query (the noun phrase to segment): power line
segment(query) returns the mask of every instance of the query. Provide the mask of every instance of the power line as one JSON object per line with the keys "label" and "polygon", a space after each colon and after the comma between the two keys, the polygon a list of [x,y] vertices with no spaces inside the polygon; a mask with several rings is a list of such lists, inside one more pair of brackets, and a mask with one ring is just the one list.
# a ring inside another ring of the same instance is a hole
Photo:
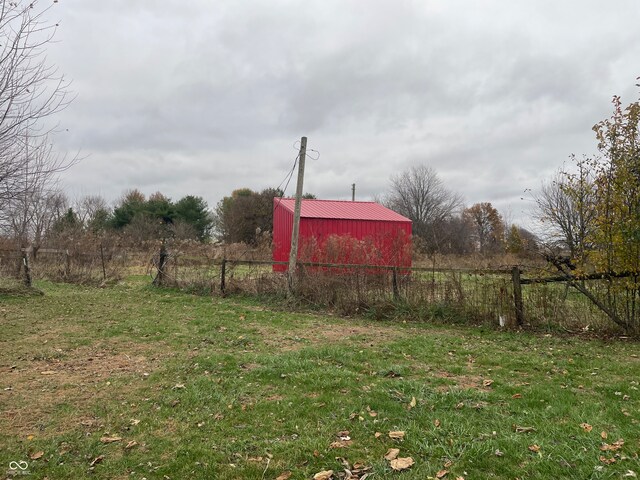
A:
{"label": "power line", "polygon": [[[307,149],[306,151],[307,155],[311,160],[316,161],[320,158],[320,152],[316,150],[312,149]],[[309,155],[309,152],[315,152],[317,155],[314,157]]]}

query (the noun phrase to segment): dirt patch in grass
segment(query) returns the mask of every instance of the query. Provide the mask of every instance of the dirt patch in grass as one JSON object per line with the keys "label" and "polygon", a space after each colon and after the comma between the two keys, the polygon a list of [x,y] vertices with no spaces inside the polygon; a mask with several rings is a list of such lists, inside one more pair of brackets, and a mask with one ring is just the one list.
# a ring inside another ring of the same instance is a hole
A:
{"label": "dirt patch in grass", "polygon": [[482,377],[475,375],[456,375],[445,371],[441,371],[434,374],[435,377],[449,380],[455,383],[455,385],[442,385],[436,388],[439,391],[447,391],[453,387],[461,389],[469,389],[482,390],[486,389],[483,384],[484,379]]}
{"label": "dirt patch in grass", "polygon": [[267,401],[276,401],[276,402],[284,400],[285,396],[279,394],[275,394],[270,396],[265,399]]}
{"label": "dirt patch in grass", "polygon": [[354,345],[371,346],[405,336],[405,331],[375,326],[352,325],[340,323],[325,323],[315,322],[303,326],[300,330],[290,331],[284,331],[258,324],[252,324],[263,336],[265,344],[271,347],[276,347],[283,351],[295,351],[309,345],[329,345],[344,342],[349,342]]}
{"label": "dirt patch in grass", "polygon": [[[99,423],[91,414],[97,404],[104,398],[116,399],[120,397],[124,398],[133,391],[142,387],[146,373],[151,373],[161,361],[158,352],[140,344],[125,343],[106,347],[81,347],[70,350],[55,349],[58,355],[45,358],[37,356],[18,365],[4,366],[1,370],[5,383],[1,398],[0,429],[11,435],[24,436],[38,432],[56,434],[82,426],[91,428]],[[118,384],[111,386],[110,377]]]}

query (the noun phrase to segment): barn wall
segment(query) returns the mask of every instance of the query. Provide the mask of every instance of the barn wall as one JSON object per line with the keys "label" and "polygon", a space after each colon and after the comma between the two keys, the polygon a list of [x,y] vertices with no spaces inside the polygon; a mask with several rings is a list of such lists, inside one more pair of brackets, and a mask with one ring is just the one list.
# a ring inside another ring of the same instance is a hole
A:
{"label": "barn wall", "polygon": [[[330,219],[302,218],[300,225],[300,253],[303,260],[309,261],[345,263],[411,266],[411,222],[406,222]],[[336,255],[336,247],[344,250]],[[354,239],[360,242],[348,241]]]}
{"label": "barn wall", "polygon": [[[393,221],[314,218],[302,217],[300,223],[299,258],[302,261],[383,265],[411,266],[411,221]],[[281,205],[276,197],[274,201],[273,239],[273,261],[288,261],[293,223],[293,212]],[[273,271],[287,271],[287,265],[273,265]]]}
{"label": "barn wall", "polygon": [[[291,237],[293,226],[293,213],[279,204],[279,199],[274,197],[274,209],[272,243],[273,261],[288,261],[291,241]],[[284,265],[274,265],[273,271],[286,271],[287,267]]]}

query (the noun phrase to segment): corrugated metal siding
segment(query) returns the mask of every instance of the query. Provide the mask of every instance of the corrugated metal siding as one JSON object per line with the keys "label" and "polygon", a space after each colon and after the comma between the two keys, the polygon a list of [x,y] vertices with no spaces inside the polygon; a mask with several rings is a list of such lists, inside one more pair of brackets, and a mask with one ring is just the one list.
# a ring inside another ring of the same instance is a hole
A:
{"label": "corrugated metal siding", "polygon": [[[307,216],[301,216],[300,227],[299,255],[301,260],[323,262],[330,258],[339,258],[335,263],[360,263],[384,265],[411,266],[411,221],[393,212],[393,222],[385,218],[372,220],[365,218],[332,218],[327,216],[310,218],[309,213],[316,210],[304,210],[304,205],[311,201],[303,200],[303,210]],[[274,261],[288,261],[293,223],[293,199],[275,199],[274,200],[273,257]],[[316,206],[337,203],[356,203],[365,204],[369,215],[378,209],[371,208],[372,205],[379,205],[372,202],[352,202],[312,201]],[[286,271],[286,266],[274,266],[274,271]],[[331,250],[339,248],[338,257],[331,257]]]}
{"label": "corrugated metal siding", "polygon": [[[327,261],[321,256],[326,253],[327,242],[333,237],[348,237],[360,241],[360,245],[366,244],[363,248],[370,254],[375,252],[374,256],[369,255],[366,262],[370,264],[406,266],[411,266],[411,222],[396,222],[357,220],[303,218],[300,224],[300,252],[302,256],[306,255],[308,261]],[[343,252],[338,263],[366,263],[363,261],[359,261],[355,251],[352,257],[350,252]]]}
{"label": "corrugated metal siding", "polygon": [[[403,216],[375,202],[359,202],[332,200],[323,200],[303,199],[301,207],[301,218],[349,219],[354,220],[400,221],[410,222],[410,220]],[[291,198],[282,198],[280,204],[293,213],[295,205],[295,200]]]}
{"label": "corrugated metal siding", "polygon": [[[280,202],[280,198],[274,198],[273,232],[272,233],[272,249],[274,261],[288,261],[291,245],[291,236],[293,225],[293,213],[284,207]],[[274,265],[273,271],[286,271],[287,267],[283,265]]]}

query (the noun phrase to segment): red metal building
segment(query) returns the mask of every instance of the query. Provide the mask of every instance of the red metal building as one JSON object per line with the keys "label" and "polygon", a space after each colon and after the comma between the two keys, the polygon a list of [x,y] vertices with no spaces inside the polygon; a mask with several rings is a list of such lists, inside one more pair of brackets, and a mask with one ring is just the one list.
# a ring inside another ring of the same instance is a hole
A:
{"label": "red metal building", "polygon": [[[325,200],[311,200],[303,199],[301,209],[299,247],[299,260],[324,263],[382,265],[411,267],[411,220],[375,202],[361,202]],[[273,233],[273,261],[288,261],[289,257],[295,200],[291,198],[274,198]],[[284,271],[288,268],[284,265],[274,265],[274,271]]]}

